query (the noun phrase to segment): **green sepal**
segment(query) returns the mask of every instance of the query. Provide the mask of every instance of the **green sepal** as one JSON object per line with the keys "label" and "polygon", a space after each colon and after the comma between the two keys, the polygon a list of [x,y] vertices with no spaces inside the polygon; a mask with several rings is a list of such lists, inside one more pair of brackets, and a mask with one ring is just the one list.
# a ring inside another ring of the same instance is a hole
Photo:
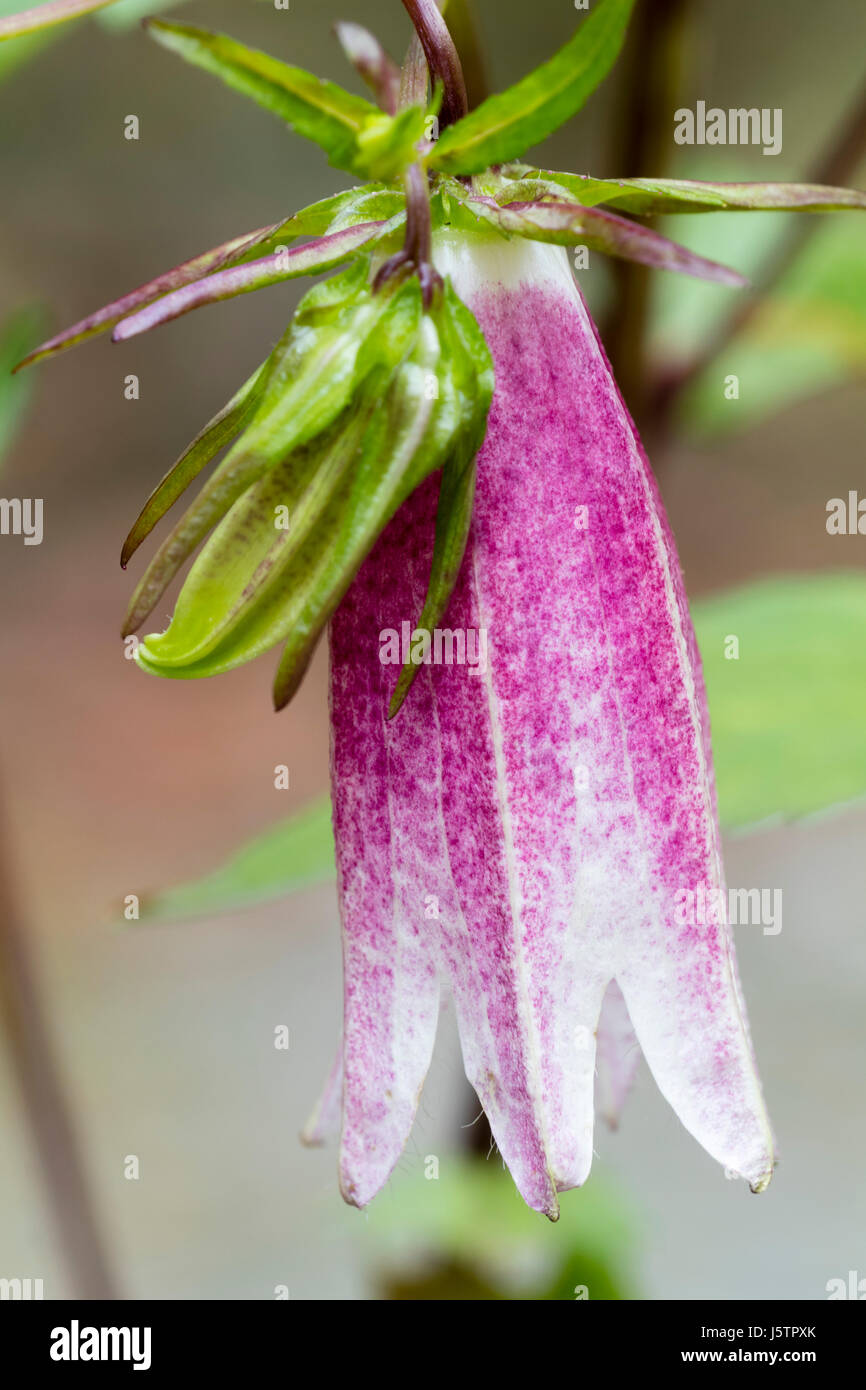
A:
{"label": "green sepal", "polygon": [[169,509],[213,458],[238,435],[250,418],[260,399],[266,382],[270,358],[248,379],[221,410],[203,428],[152,492],[128,534],[121,552],[121,564],[124,569],[134,553]]}
{"label": "green sepal", "polygon": [[866,208],[866,193],[858,190],[810,184],[767,182],[715,183],[700,181],[646,178],[606,180],[554,171],[538,170],[526,165],[514,165],[502,170],[495,192],[491,187],[490,193],[499,203],[543,197],[569,197],[587,207],[603,204],[619,211],[641,216],[730,211],[790,211],[813,212]]}
{"label": "green sepal", "polygon": [[206,70],[288,123],[296,132],[320,145],[333,165],[365,178],[387,180],[398,177],[417,156],[415,145],[423,135],[426,113],[420,106],[392,117],[381,112],[376,105],[308,72],[234,40],[229,36],[190,26],[151,20],[145,25],[158,41],[190,62]]}
{"label": "green sepal", "polygon": [[[422,311],[417,281],[409,280],[391,295],[393,333],[384,319],[371,350],[380,349],[378,361],[366,375],[360,397],[333,430],[302,456],[290,456],[237,502],[196,561],[178,600],[169,632],[146,640],[139,653],[140,664],[161,674],[188,677],[213,674],[246,661],[283,639],[304,665],[320,631],[384,524],[410,487],[425,447],[435,403],[423,394],[428,372],[437,370],[439,355],[438,335]],[[280,534],[274,526],[274,508],[286,505],[292,525]],[[407,353],[406,330],[414,317],[414,346]],[[402,350],[404,359],[395,363],[392,355]]]}
{"label": "green sepal", "polygon": [[491,97],[442,133],[428,160],[430,168],[454,174],[472,174],[522,156],[528,148],[540,142],[576,113],[612,67],[621,49],[634,0],[598,0],[573,37],[550,59],[509,89]]}
{"label": "green sepal", "polygon": [[367,295],[368,262],[360,258],[349,269],[313,287],[301,302],[293,320],[269,360],[266,382],[253,419],[154,556],[132,597],[123,628],[125,636],[142,624],[182,565],[248,487],[291,452],[327,429],[350,402],[359,378],[358,365],[368,336],[374,333],[386,305],[385,298]]}
{"label": "green sepal", "polygon": [[[436,628],[447,608],[462,562],[470,528],[475,489],[477,455],[483,443],[494,386],[493,360],[482,332],[470,310],[461,302],[448,279],[445,284],[440,330],[455,376],[455,383],[463,405],[461,428],[455,445],[443,464],[436,520],[433,555],[427,592],[417,628],[429,631]],[[403,667],[389,705],[388,718],[393,718],[400,709],[419,668],[410,659]]]}
{"label": "green sepal", "polygon": [[380,180],[353,188],[314,203],[275,225],[268,238],[239,260],[256,258],[269,253],[279,244],[285,244],[299,237],[312,237],[330,234],[366,222],[388,220],[397,215],[405,208],[405,198],[402,191],[386,187]]}
{"label": "green sepal", "polygon": [[428,112],[424,107],[413,105],[402,110],[394,117],[382,113],[374,120],[369,121],[358,136],[352,170],[359,176],[380,181],[396,180],[418,156],[417,145],[424,139]]}
{"label": "green sepal", "polygon": [[183,58],[218,77],[235,90],[247,96],[291,125],[298,133],[320,145],[335,166],[353,171],[357,137],[371,120],[379,121],[381,114],[375,105],[346,91],[339,86],[242,44],[225,35],[190,26],[152,20],[145,25],[153,37]]}

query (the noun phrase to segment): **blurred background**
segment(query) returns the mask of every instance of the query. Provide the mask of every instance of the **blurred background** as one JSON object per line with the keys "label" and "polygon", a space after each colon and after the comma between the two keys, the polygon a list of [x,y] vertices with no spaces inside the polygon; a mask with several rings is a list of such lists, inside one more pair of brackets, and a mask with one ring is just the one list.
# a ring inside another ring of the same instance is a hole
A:
{"label": "blurred background", "polygon": [[[33,370],[28,401],[0,386],[4,497],[43,497],[46,534],[40,547],[0,538],[0,761],[8,843],[4,912],[18,921],[73,1130],[103,1259],[75,1268],[81,1222],[58,1228],[21,1096],[19,1040],[0,1050],[0,1277],[42,1278],[47,1299],[103,1290],[128,1299],[573,1297],[708,1298],[824,1298],[829,1279],[866,1276],[863,1078],[866,886],[865,537],[827,535],[826,502],[866,486],[866,229],[854,215],[829,214],[773,283],[767,301],[662,418],[650,414],[649,370],[670,381],[731,310],[732,293],[659,274],[645,294],[596,258],[580,280],[617,354],[627,395],[645,424],[698,618],[715,722],[729,883],[783,890],[784,924],[777,936],[742,926],[736,938],[754,1038],[781,1156],[775,1181],[760,1201],[725,1176],[681,1128],[643,1065],[617,1134],[598,1129],[596,1166],[585,1190],[565,1194],[557,1228],[523,1209],[497,1157],[474,1153],[477,1104],[462,1075],[453,1021],[447,1016],[412,1140],[390,1185],[364,1215],[341,1204],[334,1149],[303,1150],[297,1137],[333,1058],[340,1013],[339,929],[334,885],[323,881],[225,913],[124,922],[123,900],[197,880],[326,791],[328,735],[324,650],[287,712],[270,712],[270,657],[211,682],[151,681],[125,658],[117,633],[132,579],[118,568],[119,545],[151,486],[279,336],[303,287],[289,285],[210,308],[118,348],[103,338]],[[344,176],[271,117],[149,42],[125,0],[114,10],[0,51],[0,314],[7,358],[179,260],[341,189]],[[821,164],[863,97],[866,11],[852,0],[640,2],[641,26],[614,74],[539,156],[545,166],[601,175],[800,180]],[[399,0],[294,0],[282,11],[261,0],[195,0],[175,12],[357,89],[330,29],[337,17],[363,21],[400,57],[410,30]],[[562,45],[582,17],[569,0],[477,0],[491,89],[503,88]],[[753,275],[771,278],[794,219],[782,213],[671,219],[672,235]],[[673,110],[701,99],[714,106],[783,108],[783,151],[675,146]],[[634,133],[635,94],[657,23],[679,53],[643,141]],[[85,1198],[56,1133],[53,1200],[76,1210]],[[734,671],[719,658],[729,632],[750,634]],[[844,181],[866,187],[856,140]],[[724,399],[726,374],[740,375],[740,400]],[[124,139],[126,115],[139,116],[140,140]],[[275,765],[289,767],[289,790],[274,789]],[[124,377],[139,377],[140,399],[124,399]],[[289,1028],[289,1050],[273,1047],[278,1026]]]}

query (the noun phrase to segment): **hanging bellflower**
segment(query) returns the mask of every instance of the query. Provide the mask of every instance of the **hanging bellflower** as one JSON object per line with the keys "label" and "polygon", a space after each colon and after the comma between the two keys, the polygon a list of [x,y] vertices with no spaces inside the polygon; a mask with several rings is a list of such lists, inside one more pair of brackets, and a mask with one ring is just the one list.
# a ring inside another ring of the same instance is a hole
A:
{"label": "hanging bellflower", "polygon": [[306,1136],[313,1143],[341,1125],[340,1182],[345,1199],[363,1207],[385,1184],[411,1131],[444,994],[454,1002],[467,1074],[487,1114],[495,1140],[527,1204],[555,1219],[559,1192],[582,1184],[590,1171],[595,1109],[616,1120],[640,1051],[685,1126],[717,1161],[762,1191],[775,1161],[727,922],[683,922],[677,903],[697,888],[717,902],[724,889],[706,698],[679,562],[652,472],[569,264],[567,248],[576,246],[738,287],[743,277],[676,244],[636,219],[673,211],[866,208],[866,194],[824,186],[600,178],[542,170],[523,161],[526,152],[575,113],[615,62],[632,0],[598,0],[572,40],[542,67],[469,113],[459,58],[435,0],[403,0],[417,32],[401,70],[359,24],[337,26],[344,50],[374,91],[376,105],[223,36],[187,26],[150,22],[159,41],[280,116],[363,184],[190,260],[91,315],[34,351],[31,362],[109,329],[120,341],[215,301],[305,274],[337,271],[307,293],[274,351],[187,449],[150,497],[123,547],[124,564],[204,467],[227,452],[143,572],[123,632],[137,632],[181,567],[194,556],[167,631],[144,636],[137,657],[144,670],[178,679],[217,674],[281,644],[274,694],[278,708],[293,696],[323,631],[329,630],[333,800],[344,952],[344,1025],[340,1054]]}

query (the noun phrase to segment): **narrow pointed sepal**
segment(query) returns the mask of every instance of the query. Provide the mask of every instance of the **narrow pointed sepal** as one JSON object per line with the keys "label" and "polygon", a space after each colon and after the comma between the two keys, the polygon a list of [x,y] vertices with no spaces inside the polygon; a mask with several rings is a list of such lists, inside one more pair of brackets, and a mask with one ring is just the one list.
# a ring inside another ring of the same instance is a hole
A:
{"label": "narrow pointed sepal", "polygon": [[465,198],[465,208],[505,233],[563,246],[583,245],[615,257],[635,261],[653,268],[679,272],[740,289],[749,282],[737,271],[696,254],[649,228],[603,209],[560,202],[515,202],[501,205],[491,198]]}
{"label": "narrow pointed sepal", "polygon": [[334,27],[336,35],[346,57],[373,92],[381,109],[390,115],[395,115],[399,105],[401,76],[399,68],[375,36],[363,26],[354,22],[338,21]]}
{"label": "narrow pointed sepal", "polygon": [[113,332],[113,341],[123,341],[146,332],[200,307],[264,288],[304,275],[314,275],[336,268],[377,237],[386,225],[382,222],[363,223],[323,237],[297,248],[282,248],[269,256],[211,274],[164,296],[118,323]]}
{"label": "narrow pointed sepal", "polygon": [[573,197],[584,206],[604,204],[628,213],[641,216],[730,211],[784,211],[817,212],[866,208],[866,191],[808,183],[754,182],[721,182],[643,178],[608,180],[560,172],[536,170],[528,165],[501,171],[503,177],[530,183],[537,180],[536,187]]}
{"label": "narrow pointed sepal", "polygon": [[125,569],[136,550],[185,490],[222,449],[236,437],[250,418],[260,398],[267,380],[269,361],[257,370],[199,433],[152,492],[127,536],[121,551],[121,566]]}
{"label": "narrow pointed sepal", "polygon": [[130,317],[154,302],[216,273],[245,263],[264,254],[285,253],[290,242],[299,237],[322,237],[363,223],[388,221],[397,226],[405,202],[401,193],[374,183],[346,191],[315,203],[283,220],[227,241],[180,264],[97,310],[37,347],[16,366],[16,371],[112,329],[122,320]]}

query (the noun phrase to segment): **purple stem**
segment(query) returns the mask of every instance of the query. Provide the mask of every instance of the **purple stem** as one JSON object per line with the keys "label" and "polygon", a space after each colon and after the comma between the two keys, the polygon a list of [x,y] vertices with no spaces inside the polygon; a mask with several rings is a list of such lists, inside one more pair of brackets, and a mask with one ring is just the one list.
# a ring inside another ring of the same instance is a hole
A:
{"label": "purple stem", "polygon": [[453,124],[468,113],[468,102],[465,81],[459,55],[443,18],[434,0],[403,0],[404,6],[409,14],[420,40],[431,74],[442,82],[444,90],[441,112],[441,127]]}
{"label": "purple stem", "polygon": [[396,274],[405,268],[414,269],[420,282],[425,310],[430,308],[436,288],[441,284],[441,278],[432,264],[432,232],[427,178],[421,164],[410,165],[405,178],[407,215],[404,247],[385,261],[380,268],[374,280],[374,289],[378,290]]}

